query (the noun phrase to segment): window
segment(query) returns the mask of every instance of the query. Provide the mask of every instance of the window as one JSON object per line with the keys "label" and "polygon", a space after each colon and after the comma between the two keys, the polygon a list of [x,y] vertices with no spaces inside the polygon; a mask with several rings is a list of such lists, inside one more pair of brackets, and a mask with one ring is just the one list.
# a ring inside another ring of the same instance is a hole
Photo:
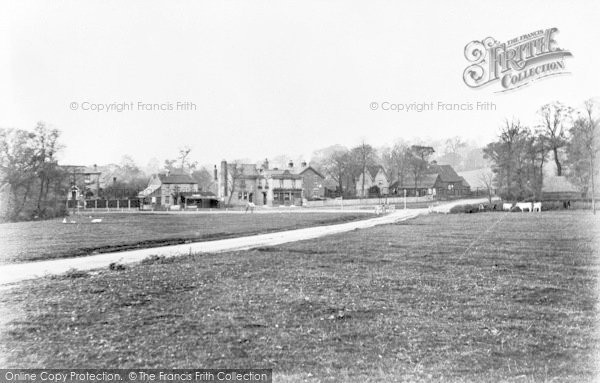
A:
{"label": "window", "polygon": [[170,202],[170,196],[165,196],[165,204],[169,204]]}
{"label": "window", "polygon": [[454,189],[454,184],[448,184],[448,190],[451,191]]}

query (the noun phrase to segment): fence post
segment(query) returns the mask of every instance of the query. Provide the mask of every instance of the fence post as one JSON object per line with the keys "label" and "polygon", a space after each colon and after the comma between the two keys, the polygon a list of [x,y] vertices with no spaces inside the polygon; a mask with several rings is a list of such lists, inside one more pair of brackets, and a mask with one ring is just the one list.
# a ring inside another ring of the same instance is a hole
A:
{"label": "fence post", "polygon": [[132,200],[128,199],[128,210],[131,209],[131,201]]}

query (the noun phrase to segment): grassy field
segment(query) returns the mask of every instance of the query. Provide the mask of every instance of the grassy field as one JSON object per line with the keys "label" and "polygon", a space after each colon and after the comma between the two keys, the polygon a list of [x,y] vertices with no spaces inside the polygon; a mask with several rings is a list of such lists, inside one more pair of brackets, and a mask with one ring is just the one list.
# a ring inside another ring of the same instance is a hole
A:
{"label": "grassy field", "polygon": [[271,248],[165,260],[157,259],[121,271],[107,270],[95,275],[72,275],[29,282],[3,293],[0,304],[8,315],[0,343],[5,367],[265,367],[274,369],[275,381],[385,382],[400,381],[504,382],[577,382],[596,381],[600,339],[598,331],[599,222],[586,212],[550,212],[541,214],[493,213],[424,216],[405,222]]}
{"label": "grassy field", "polygon": [[141,247],[150,247],[184,243],[190,241],[198,241],[218,239],[312,226],[345,222],[369,217],[371,213],[316,213],[232,214],[137,214],[133,213],[119,214],[96,214],[93,218],[103,218],[103,223],[93,225],[88,215],[73,216],[74,224],[63,224],[61,219],[45,221],[10,223],[0,224],[0,263],[24,262],[45,259],[87,255],[97,253],[126,250]]}

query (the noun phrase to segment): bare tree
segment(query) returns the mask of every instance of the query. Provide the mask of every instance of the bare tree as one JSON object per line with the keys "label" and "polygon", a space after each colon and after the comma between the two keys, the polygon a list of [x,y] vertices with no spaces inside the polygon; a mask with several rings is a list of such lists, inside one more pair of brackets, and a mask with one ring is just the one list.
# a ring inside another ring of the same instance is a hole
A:
{"label": "bare tree", "polygon": [[600,133],[598,128],[599,124],[598,118],[595,116],[596,104],[591,98],[584,103],[584,110],[574,124],[570,131],[571,135],[571,139],[567,148],[567,157],[571,175],[575,174],[581,181],[585,188],[587,185],[591,189],[592,209],[595,215],[595,179],[597,155],[600,150]]}
{"label": "bare tree", "polygon": [[559,102],[555,102],[553,103],[544,105],[540,108],[539,113],[541,115],[542,123],[540,126],[541,133],[547,137],[547,141],[553,153],[557,170],[556,171],[558,176],[562,176],[562,165],[559,156],[559,150],[566,145],[567,141],[566,136],[566,130],[565,126],[571,119],[571,115],[574,110],[570,107],[566,106]]}
{"label": "bare tree", "polygon": [[232,163],[227,165],[227,172],[226,183],[229,187],[230,192],[227,204],[230,206],[233,195],[236,190],[236,186],[239,181],[243,178],[244,174],[244,166],[237,161],[235,161]]}
{"label": "bare tree", "polygon": [[367,144],[363,141],[360,145],[352,149],[351,153],[352,155],[353,161],[357,169],[359,169],[362,176],[361,196],[365,197],[365,177],[366,179],[367,168],[375,163],[375,151],[371,145]]}
{"label": "bare tree", "polygon": [[410,149],[410,156],[408,162],[409,166],[414,177],[415,187],[416,192],[418,186],[418,182],[423,174],[427,169],[429,162],[429,158],[435,151],[432,147],[428,146],[416,145],[412,145]]}
{"label": "bare tree", "polygon": [[490,170],[482,170],[479,176],[479,180],[482,182],[486,189],[488,200],[488,201],[491,205],[492,202],[492,196],[494,177],[494,173]]}

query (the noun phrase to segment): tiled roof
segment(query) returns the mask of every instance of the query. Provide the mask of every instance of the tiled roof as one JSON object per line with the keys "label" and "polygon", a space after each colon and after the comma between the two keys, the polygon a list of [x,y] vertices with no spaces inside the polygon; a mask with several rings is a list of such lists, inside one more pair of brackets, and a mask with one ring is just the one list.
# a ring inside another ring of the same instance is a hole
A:
{"label": "tiled roof", "polygon": [[270,177],[276,179],[300,179],[303,177],[300,175],[292,172],[291,173],[289,169],[285,169],[279,170],[264,170],[265,176]]}
{"label": "tiled roof", "polygon": [[433,174],[437,172],[440,176],[443,182],[462,182],[461,178],[454,170],[451,165],[447,165],[431,164],[428,171]]}
{"label": "tiled roof", "polygon": [[305,167],[296,169],[297,168],[294,168],[294,172],[297,174],[302,174],[307,171],[310,170],[311,170],[317,175],[321,178],[325,178],[322,174],[311,166],[310,165]]}
{"label": "tiled roof", "polygon": [[190,175],[186,174],[158,174],[158,176],[162,184],[194,184],[196,183],[192,177]]}
{"label": "tiled roof", "polygon": [[[434,174],[424,174],[417,179],[417,188],[432,188],[434,187],[439,175],[436,173]],[[412,175],[404,178],[403,182],[397,181],[390,185],[390,188],[407,189],[415,189],[415,179]]]}
{"label": "tiled roof", "polygon": [[367,170],[371,176],[372,179],[376,179],[375,178],[380,170],[383,171],[384,174],[387,178],[387,175],[385,171],[381,165],[376,165],[372,166],[367,166]]}
{"label": "tiled roof", "polygon": [[543,180],[542,192],[547,193],[576,193],[581,191],[574,185],[564,176],[546,176]]}

